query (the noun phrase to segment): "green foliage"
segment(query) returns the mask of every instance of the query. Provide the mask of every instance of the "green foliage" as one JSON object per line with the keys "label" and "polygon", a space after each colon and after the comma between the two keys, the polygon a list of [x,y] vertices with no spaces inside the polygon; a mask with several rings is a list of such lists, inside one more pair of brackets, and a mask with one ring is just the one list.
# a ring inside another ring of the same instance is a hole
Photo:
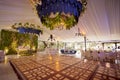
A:
{"label": "green foliage", "polygon": [[13,29],[17,29],[21,27],[26,28],[26,29],[31,28],[36,30],[40,30],[41,31],[40,34],[43,34],[43,31],[39,25],[32,24],[28,22],[24,23],[15,23],[11,26]]}
{"label": "green foliage", "polygon": [[7,55],[12,55],[17,54],[17,51],[13,48],[10,47],[8,51],[9,52],[5,54]]}
{"label": "green foliage", "polygon": [[5,50],[5,48],[8,48],[8,53],[5,54],[17,54],[17,48],[20,46],[26,47],[26,46],[30,45],[30,49],[34,46],[35,47],[35,51],[37,51],[38,41],[38,37],[36,35],[24,34],[16,32],[5,30],[1,30],[1,35],[0,48],[1,50]]}
{"label": "green foliage", "polygon": [[65,29],[69,29],[74,26],[77,22],[75,19],[76,18],[72,15],[68,16],[70,17],[63,15],[62,15],[58,13],[57,13],[55,17],[53,18],[48,17],[50,16],[44,16],[42,19],[43,26],[44,24],[48,29],[49,27],[51,31],[52,30],[57,27],[62,26],[66,27],[65,28]]}
{"label": "green foliage", "polygon": [[47,46],[47,43],[44,41],[39,41],[39,51],[44,51]]}
{"label": "green foliage", "polygon": [[66,25],[66,28],[69,29],[75,25],[76,24],[76,20],[75,20],[74,16],[70,16],[72,17],[69,17],[64,21]]}
{"label": "green foliage", "polygon": [[28,51],[21,51],[20,54],[22,56],[28,56],[33,55],[34,52],[32,51],[26,50]]}
{"label": "green foliage", "polygon": [[14,29],[16,29],[20,27],[29,28],[38,29],[42,31],[39,25],[32,24],[28,22],[24,23],[14,23],[11,27]]}

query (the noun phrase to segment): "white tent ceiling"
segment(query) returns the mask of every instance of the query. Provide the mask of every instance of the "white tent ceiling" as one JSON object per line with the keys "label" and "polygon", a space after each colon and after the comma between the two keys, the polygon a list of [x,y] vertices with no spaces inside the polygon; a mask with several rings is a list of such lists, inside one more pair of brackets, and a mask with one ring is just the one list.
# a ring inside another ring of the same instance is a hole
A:
{"label": "white tent ceiling", "polygon": [[55,38],[59,41],[67,41],[71,42],[76,41],[83,41],[83,37],[76,37],[75,34],[77,31],[78,26],[82,32],[86,33],[87,39],[90,41],[107,41],[116,40],[120,40],[120,4],[120,0],[88,0],[87,9],[85,13],[79,18],[79,21],[77,25],[71,29],[69,30],[52,30],[47,29],[43,26],[42,25],[39,18],[37,16],[32,8],[31,4],[30,4],[29,0],[0,0],[0,29],[11,29],[11,27],[9,27],[15,23],[24,22],[22,23],[29,22],[40,25],[44,30],[44,34],[39,37],[39,40],[47,40],[50,34],[53,34]]}

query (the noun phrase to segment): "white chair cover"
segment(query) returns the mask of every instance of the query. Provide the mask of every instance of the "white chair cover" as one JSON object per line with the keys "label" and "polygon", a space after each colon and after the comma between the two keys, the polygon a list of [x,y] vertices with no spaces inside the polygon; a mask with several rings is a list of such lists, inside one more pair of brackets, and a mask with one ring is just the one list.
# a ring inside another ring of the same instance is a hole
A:
{"label": "white chair cover", "polygon": [[92,53],[93,59],[94,60],[98,60],[98,53],[99,52],[95,51]]}

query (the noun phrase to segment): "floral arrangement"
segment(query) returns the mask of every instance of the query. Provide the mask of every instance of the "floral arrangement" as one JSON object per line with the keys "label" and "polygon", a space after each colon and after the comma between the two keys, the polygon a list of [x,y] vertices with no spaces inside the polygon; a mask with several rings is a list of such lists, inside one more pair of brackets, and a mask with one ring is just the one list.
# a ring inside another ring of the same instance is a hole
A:
{"label": "floral arrangement", "polygon": [[[73,27],[73,26],[77,24],[80,14],[83,14],[85,12],[87,3],[87,0],[45,0],[47,1],[41,0],[30,0],[31,3],[33,7],[33,11],[34,9],[40,19],[43,25],[47,27],[48,28],[50,28],[50,30],[56,29],[57,28],[61,30],[62,29],[69,29]],[[51,16],[52,14],[52,18]]]}
{"label": "floral arrangement", "polygon": [[55,28],[62,29],[69,29],[74,26],[77,22],[75,19],[76,18],[72,15],[73,16],[62,15],[58,13],[54,14],[57,15],[55,17],[45,16],[42,18],[42,22],[44,26],[45,25],[48,29],[49,27],[51,31],[52,30]]}
{"label": "floral arrangement", "polygon": [[39,25],[31,24],[27,22],[26,23],[22,24],[24,23],[16,23],[11,26],[12,28],[18,30],[20,28],[22,28],[30,30],[36,30],[37,32],[37,30],[41,32],[42,35],[43,31],[40,27]]}

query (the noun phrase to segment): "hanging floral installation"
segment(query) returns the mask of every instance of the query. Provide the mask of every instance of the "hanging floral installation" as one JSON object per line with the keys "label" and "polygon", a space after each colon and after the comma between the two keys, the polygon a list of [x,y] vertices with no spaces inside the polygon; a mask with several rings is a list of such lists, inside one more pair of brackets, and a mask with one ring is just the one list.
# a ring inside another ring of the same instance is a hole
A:
{"label": "hanging floral installation", "polygon": [[84,13],[86,9],[87,1],[85,0],[30,0],[31,3],[35,10],[43,25],[50,29],[51,30],[58,28],[59,29],[69,29],[71,28],[78,23],[79,16],[83,13]]}
{"label": "hanging floral installation", "polygon": [[16,23],[10,27],[12,27],[12,28],[17,30],[21,33],[31,33],[39,35],[44,33],[43,32],[43,31],[40,27],[40,26],[33,24],[31,24],[27,22],[26,23],[22,24],[24,23]]}

